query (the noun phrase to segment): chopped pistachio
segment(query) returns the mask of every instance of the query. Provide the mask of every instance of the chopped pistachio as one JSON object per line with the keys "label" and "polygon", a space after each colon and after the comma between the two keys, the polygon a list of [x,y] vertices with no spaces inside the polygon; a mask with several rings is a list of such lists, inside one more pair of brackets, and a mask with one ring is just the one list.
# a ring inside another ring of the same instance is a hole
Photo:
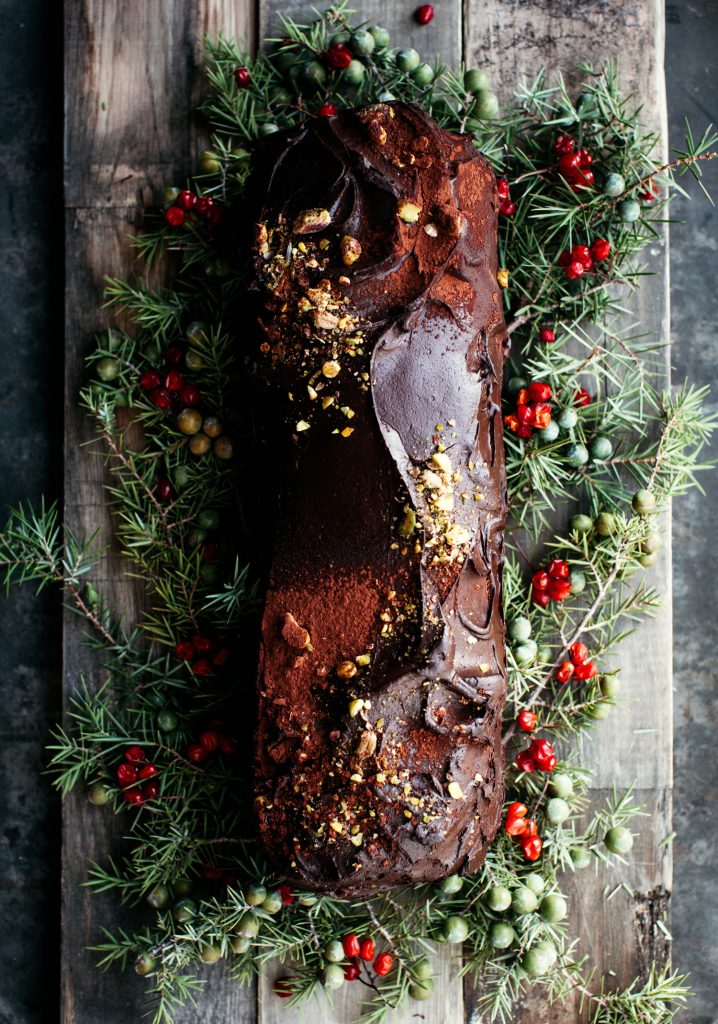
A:
{"label": "chopped pistachio", "polygon": [[318,396],[317,392],[311,385],[307,385],[307,389],[310,400],[315,400]]}
{"label": "chopped pistachio", "polygon": [[344,832],[344,826],[342,822],[336,819],[335,819],[330,822],[330,828],[336,832],[340,834]]}
{"label": "chopped pistachio", "polygon": [[437,452],[432,455],[432,461],[439,469],[442,474],[447,477],[451,476],[453,468],[449,456],[444,453],[446,452]]}
{"label": "chopped pistachio", "polygon": [[325,410],[334,403],[334,396],[324,396],[321,403],[322,409]]}
{"label": "chopped pistachio", "polygon": [[332,330],[337,326],[339,319],[336,315],[326,310],[315,310],[312,314],[312,322],[316,328],[326,330]]}
{"label": "chopped pistachio", "polygon": [[340,410],[347,419],[351,419],[354,418],[355,414],[354,410],[348,406],[342,406]]}
{"label": "chopped pistachio", "polygon": [[412,813],[409,809],[404,809],[404,815],[407,819],[411,819],[412,817]]}
{"label": "chopped pistachio", "polygon": [[436,226],[433,222],[428,222],[430,223],[425,224],[423,229],[426,234],[430,237],[435,238],[438,236],[438,230]]}
{"label": "chopped pistachio", "polygon": [[355,834],[350,836],[350,840],[352,844],[358,847],[362,845],[363,839],[363,833],[359,832]]}
{"label": "chopped pistachio", "polygon": [[507,268],[501,268],[497,273],[497,282],[501,288],[507,288],[509,283],[509,272]]}
{"label": "chopped pistachio", "polygon": [[408,506],[406,506],[398,527],[398,534],[403,537],[409,537],[416,527],[416,515],[414,509]]}
{"label": "chopped pistachio", "polygon": [[376,734],[373,730],[368,729],[361,734],[356,750],[356,754],[358,758],[362,759],[370,757],[374,754],[377,744],[377,739]]}
{"label": "chopped pistachio", "polygon": [[296,428],[297,432],[301,432],[310,429],[310,423],[304,420],[297,421]]}
{"label": "chopped pistachio", "polygon": [[386,777],[384,773],[382,772],[377,772],[375,778],[375,779],[378,784],[382,784],[386,781]]}
{"label": "chopped pistachio", "polygon": [[356,665],[350,660],[345,660],[338,664],[336,668],[336,673],[339,678],[344,680],[348,680],[354,677],[357,673]]}
{"label": "chopped pistachio", "polygon": [[455,781],[453,781],[448,784],[447,790],[452,799],[458,800],[462,799],[464,795],[463,791],[459,783]]}
{"label": "chopped pistachio", "polygon": [[409,200],[400,200],[397,206],[397,216],[406,223],[414,223],[418,222],[419,216],[422,208],[415,203]]}
{"label": "chopped pistachio", "polygon": [[354,428],[350,427],[346,427],[340,431],[341,436],[345,437],[345,438],[350,436],[353,432]]}
{"label": "chopped pistachio", "polygon": [[335,360],[327,360],[322,366],[322,375],[330,379],[337,377],[341,370],[341,366],[339,362]]}
{"label": "chopped pistachio", "polygon": [[365,703],[363,699],[355,699],[349,702],[348,707],[349,713],[351,717],[356,717],[363,708]]}
{"label": "chopped pistachio", "polygon": [[355,238],[349,235],[344,235],[340,242],[340,249],[342,260],[345,266],[351,266],[359,259],[362,253],[362,247],[359,241]]}
{"label": "chopped pistachio", "polygon": [[446,531],[445,536],[448,543],[453,547],[457,547],[468,542],[471,536],[468,530],[459,524],[452,524]]}
{"label": "chopped pistachio", "polygon": [[363,667],[369,665],[371,660],[371,655],[368,653],[364,653],[356,656],[355,660],[356,664]]}
{"label": "chopped pistachio", "polygon": [[293,231],[297,234],[309,234],[318,232],[323,230],[331,224],[332,220],[331,215],[328,210],[315,208],[301,212],[295,219],[293,225]]}
{"label": "chopped pistachio", "polygon": [[350,284],[350,278],[344,275],[343,275],[338,278],[338,283],[344,286],[346,286]]}
{"label": "chopped pistachio", "polygon": [[356,772],[350,775],[350,780],[357,783],[361,783],[365,781],[363,777],[360,773]]}

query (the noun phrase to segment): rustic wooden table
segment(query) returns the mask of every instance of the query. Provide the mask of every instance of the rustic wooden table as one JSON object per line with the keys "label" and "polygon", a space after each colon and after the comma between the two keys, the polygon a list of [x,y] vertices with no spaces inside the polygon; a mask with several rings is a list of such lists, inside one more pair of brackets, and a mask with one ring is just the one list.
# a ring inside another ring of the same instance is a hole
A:
{"label": "rustic wooden table", "polygon": [[[66,5],[66,388],[65,485],[67,521],[81,534],[101,528],[110,545],[110,519],[103,495],[103,461],[80,447],[90,436],[75,402],[84,359],[92,334],[107,324],[100,307],[104,275],[128,275],[134,262],[126,237],[136,226],[139,210],[167,184],[185,179],[204,144],[192,111],[202,87],[202,38],[207,34],[235,35],[253,47],[276,23],[277,11],[311,15],[308,4],[256,0],[150,0],[138,5],[116,0],[77,0]],[[622,983],[644,972],[652,960],[665,958],[668,940],[657,924],[666,907],[671,884],[671,844],[658,845],[670,831],[672,764],[670,549],[664,548],[653,580],[666,597],[663,612],[626,643],[622,659],[628,710],[601,724],[585,757],[595,768],[591,801],[601,803],[614,783],[621,789],[634,783],[647,812],[629,866],[621,871],[633,895],[623,892],[607,903],[604,889],[616,876],[582,873],[572,885],[572,928],[580,940],[578,953],[589,954],[601,971],[614,971]],[[507,97],[523,76],[531,78],[540,67],[564,72],[570,83],[578,83],[580,61],[619,58],[624,91],[634,91],[644,104],[644,123],[665,133],[665,97],[663,72],[664,14],[661,0],[558,0],[544,5],[518,0],[444,0],[429,28],[420,28],[412,19],[414,0],[356,2],[361,17],[387,27],[397,45],[413,45],[427,56],[436,52],[450,65],[480,66],[490,72],[498,93]],[[63,819],[63,1024],[125,1024],[142,1019],[143,984],[132,976],[97,972],[86,946],[97,939],[100,927],[119,924],[115,902],[92,896],[81,886],[90,859],[104,860],[116,836],[116,824],[94,813],[80,792],[66,800]],[[207,1024],[232,1021],[293,1024],[301,1015],[271,994],[271,972],[253,989],[240,989],[217,966],[205,972],[212,979],[197,1008],[179,1012],[178,1024],[201,1018]],[[410,1007],[401,1018],[453,1024],[472,1019],[475,984],[458,978],[460,954],[452,946],[441,951],[442,974],[432,1001]],[[668,339],[667,237],[658,238],[651,254],[656,276],[647,280],[632,307],[644,331]],[[94,685],[102,674],[81,647],[77,619],[66,616],[64,652],[65,702],[69,700],[82,674]],[[111,545],[101,566],[101,582],[123,615],[133,617],[140,598]],[[577,1000],[549,1011],[535,999],[516,1012],[515,1021],[567,1024],[581,1019]],[[357,994],[346,985],[331,1009],[325,1001],[303,1012],[326,1024],[353,1021]]]}

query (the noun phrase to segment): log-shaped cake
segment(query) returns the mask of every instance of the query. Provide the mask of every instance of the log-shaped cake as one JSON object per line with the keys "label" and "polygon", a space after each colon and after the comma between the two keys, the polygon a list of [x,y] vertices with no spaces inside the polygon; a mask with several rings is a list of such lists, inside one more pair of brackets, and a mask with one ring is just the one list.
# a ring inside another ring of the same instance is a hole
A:
{"label": "log-shaped cake", "polygon": [[255,782],[260,834],[266,851],[281,873],[304,887],[350,896],[477,869],[498,826],[503,796],[501,714],[505,696],[504,632],[500,599],[505,489],[500,393],[505,330],[497,281],[497,199],[494,175],[468,137],[448,132],[417,108],[393,102],[316,120],[265,141],[254,160],[253,185],[260,329],[256,359],[260,375],[282,400],[293,453],[282,491],[274,553],[262,623]]}

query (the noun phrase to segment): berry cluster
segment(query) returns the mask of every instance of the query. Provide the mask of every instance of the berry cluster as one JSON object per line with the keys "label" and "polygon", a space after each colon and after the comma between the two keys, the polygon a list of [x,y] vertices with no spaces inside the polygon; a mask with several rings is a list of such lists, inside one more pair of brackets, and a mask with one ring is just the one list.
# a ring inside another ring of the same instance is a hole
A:
{"label": "berry cluster", "polygon": [[[215,668],[222,666],[227,660],[229,656],[229,649],[221,643],[217,644],[208,636],[201,634],[196,634],[189,640],[181,640],[176,644],[175,649],[178,658],[190,664],[190,669],[195,676],[209,676]],[[204,544],[203,549],[203,559],[216,554],[216,544]]]}
{"label": "berry cluster", "polygon": [[576,149],[576,140],[568,134],[560,134],[554,144],[554,150],[558,157],[557,171],[575,193],[579,190],[592,188],[594,184],[594,174],[591,168],[593,157],[589,151],[582,147]]}
{"label": "berry cluster", "polygon": [[516,203],[510,199],[510,189],[508,180],[500,177],[497,181],[497,186],[498,196],[500,200],[499,213],[505,216],[509,217],[513,216],[516,210]]}
{"label": "berry cluster", "polygon": [[574,245],[570,251],[565,251],[560,254],[557,262],[564,270],[566,277],[571,280],[577,279],[593,269],[595,263],[604,261],[609,257],[611,249],[610,242],[602,238],[598,238],[589,246],[580,244]]}
{"label": "berry cluster", "polygon": [[513,802],[508,809],[505,829],[507,833],[518,840],[528,861],[535,861],[540,857],[543,843],[541,838],[538,834],[538,829],[535,819],[527,817],[528,809],[522,802]]}
{"label": "berry cluster", "polygon": [[555,769],[557,761],[553,747],[547,740],[537,738],[532,741],[530,747],[516,755],[515,761],[520,770],[529,773],[537,770],[551,772]]}
{"label": "berry cluster", "polygon": [[560,560],[552,560],[546,568],[538,571],[532,576],[532,583],[531,600],[540,607],[546,608],[552,600],[557,602],[564,601],[571,593],[570,571],[567,562]]}
{"label": "berry cluster", "polygon": [[138,381],[141,388],[149,393],[149,398],[156,407],[162,410],[170,409],[174,405],[193,406],[199,403],[201,395],[198,388],[193,384],[186,382],[182,373],[178,368],[183,359],[184,352],[180,346],[172,344],[166,347],[163,353],[165,367],[161,370],[153,369],[144,371],[140,376]]}
{"label": "berry cluster", "polygon": [[156,766],[148,761],[144,749],[134,744],[126,749],[124,755],[124,760],[117,768],[116,773],[118,781],[123,791],[123,796],[126,802],[134,805],[140,806],[149,800],[154,799],[159,795],[159,785],[153,778],[160,773]]}
{"label": "berry cluster", "polygon": [[569,658],[561,662],[556,674],[557,680],[562,683],[566,683],[572,678],[581,681],[589,680],[598,674],[597,666],[589,658],[589,650],[583,642],[576,642],[569,647]]}
{"label": "berry cluster", "polygon": [[198,196],[194,191],[187,189],[183,190],[169,189],[167,197],[171,201],[166,208],[164,215],[166,223],[173,228],[180,228],[189,217],[198,222],[198,218],[202,219],[212,228],[218,227],[221,223],[223,218],[223,208],[219,205],[209,196]]}
{"label": "berry cluster", "polygon": [[551,387],[545,383],[536,381],[530,383],[528,387],[519,389],[516,398],[516,412],[504,416],[504,424],[520,438],[525,439],[530,438],[534,429],[543,430],[551,423],[552,413],[550,402],[552,395]]}
{"label": "berry cluster", "polygon": [[194,763],[198,764],[207,759],[210,755],[218,750],[225,755],[230,755],[235,753],[237,749],[237,742],[228,732],[227,724],[219,719],[210,723],[210,728],[204,731],[199,735],[197,743],[189,744],[186,749],[187,758]]}
{"label": "berry cluster", "polygon": [[385,951],[375,955],[375,941],[369,937],[361,939],[353,933],[344,936],[341,942],[343,955],[350,962],[344,968],[344,978],[349,981],[357,980],[360,976],[361,962],[368,963],[373,962],[374,973],[379,977],[383,977],[389,974],[393,966],[393,956]]}

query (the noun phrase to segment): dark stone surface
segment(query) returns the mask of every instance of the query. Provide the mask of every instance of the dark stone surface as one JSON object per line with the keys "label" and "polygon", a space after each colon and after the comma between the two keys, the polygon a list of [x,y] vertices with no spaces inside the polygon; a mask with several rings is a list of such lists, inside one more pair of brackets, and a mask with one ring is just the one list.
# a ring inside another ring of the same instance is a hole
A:
{"label": "dark stone surface", "polygon": [[[56,47],[62,36],[61,5],[0,1],[0,179],[3,185],[0,209],[0,340],[3,370],[0,406],[5,441],[0,448],[0,507],[61,492],[63,384],[61,98],[62,54]],[[39,601],[28,586],[0,600],[0,640],[3,668],[0,685],[2,694],[0,820],[0,957],[4,967],[0,993],[0,1020],[5,1024],[56,1021],[59,972],[59,802],[43,773],[48,730],[57,719],[61,698],[60,611],[56,594],[44,594]]]}
{"label": "dark stone surface", "polygon": [[[33,0],[0,0],[0,165],[4,191],[0,207],[0,342],[3,366],[0,406],[5,442],[0,448],[0,502],[4,507],[24,498],[58,495],[61,482],[62,357],[61,82],[61,6]],[[59,960],[59,804],[42,772],[47,733],[57,717],[60,697],[60,619],[58,603],[48,594],[38,601],[27,588],[0,603],[0,642],[4,670],[1,677],[3,786],[0,795],[0,943],[3,978],[0,988],[1,1024],[43,1024],[57,1020]],[[693,1024],[712,1024],[716,1020],[714,980],[718,971],[718,890],[715,884],[715,847],[718,836],[718,757],[714,740],[718,707],[718,671],[715,667],[716,625],[713,600],[718,554],[711,537],[718,531],[718,475],[704,477],[705,497],[695,493],[676,503],[674,521],[675,682],[676,692],[675,887],[672,905],[675,964],[691,971],[695,995],[689,1016]],[[671,228],[671,253],[674,379],[718,385],[718,362],[716,358],[718,216],[705,201],[677,201],[672,214],[683,221]],[[681,144],[683,115],[688,115],[697,131],[718,118],[714,52],[718,38],[718,0],[680,1],[667,9],[667,65],[671,142]],[[718,167],[710,166],[705,175],[718,195]]]}

